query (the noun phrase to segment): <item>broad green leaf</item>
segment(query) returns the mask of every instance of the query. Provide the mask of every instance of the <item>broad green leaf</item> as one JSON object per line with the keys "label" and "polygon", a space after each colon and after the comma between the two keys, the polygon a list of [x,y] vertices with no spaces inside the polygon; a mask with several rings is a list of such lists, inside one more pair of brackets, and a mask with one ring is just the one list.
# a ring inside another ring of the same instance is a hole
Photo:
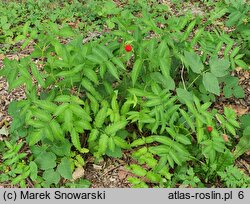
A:
{"label": "broad green leaf", "polygon": [[209,62],[210,67],[211,71],[212,74],[217,77],[222,77],[228,74],[228,70],[230,66],[230,62],[229,61],[225,59],[211,58]]}
{"label": "broad green leaf", "polygon": [[205,136],[204,134],[204,130],[202,121],[198,118],[196,118],[196,130],[197,142],[200,143],[202,142],[200,141],[203,141]]}
{"label": "broad green leaf", "polygon": [[145,146],[141,148],[134,152],[133,152],[132,156],[136,158],[138,158],[147,153],[148,151],[147,146],[146,148]]}
{"label": "broad green leaf", "polygon": [[208,73],[203,74],[203,84],[205,88],[207,91],[215,94],[219,96],[220,95],[220,91],[219,82],[217,78],[211,73],[208,72]]}
{"label": "broad green leaf", "polygon": [[40,169],[45,170],[51,169],[55,167],[56,165],[56,155],[54,153],[50,152],[43,152],[39,157],[35,159],[35,161],[38,165]]}
{"label": "broad green leaf", "polygon": [[186,30],[182,36],[181,41],[185,41],[189,36],[196,24],[196,19],[194,20],[190,23],[189,24]]}
{"label": "broad green leaf", "polygon": [[249,66],[245,61],[241,60],[235,60],[235,63],[239,66],[244,69],[248,69],[249,67]]}
{"label": "broad green leaf", "polygon": [[61,163],[58,165],[57,170],[63,178],[68,179],[72,179],[72,174],[71,163],[70,159],[66,158],[68,157],[63,157],[65,158],[62,158]]}
{"label": "broad green leaf", "polygon": [[89,180],[85,179],[79,179],[78,181],[73,183],[71,182],[65,184],[67,187],[72,188],[90,188],[91,186],[91,182]]}
{"label": "broad green leaf", "polygon": [[193,101],[193,97],[191,93],[186,90],[181,88],[177,88],[176,90],[178,98],[180,101],[180,102],[185,104],[185,101],[189,101],[191,102]]}
{"label": "broad green leaf", "polygon": [[70,156],[71,152],[71,150],[72,144],[68,141],[70,140],[66,140],[63,142],[59,142],[53,143],[53,144],[50,149],[52,149],[50,150],[58,156]]}
{"label": "broad green leaf", "polygon": [[188,151],[185,147],[185,145],[183,145],[177,142],[173,141],[172,148],[173,149],[177,151],[178,153],[179,154],[183,156],[189,156],[189,152]]}
{"label": "broad green leaf", "polygon": [[244,98],[245,97],[245,93],[243,88],[240,86],[235,86],[233,92],[233,93],[236,98]]}
{"label": "broad green leaf", "polygon": [[201,60],[199,55],[193,52],[190,52],[184,51],[185,56],[185,60],[188,66],[191,68],[194,73],[200,74],[201,72],[204,68],[204,66]]}
{"label": "broad green leaf", "polygon": [[52,170],[54,169],[50,169],[45,171],[44,170],[43,177],[48,184],[58,184],[60,180],[60,174],[56,171]]}
{"label": "broad green leaf", "polygon": [[73,30],[70,26],[67,26],[63,27],[61,30],[60,28],[59,34],[60,36],[65,37],[70,37],[75,35],[74,31]]}

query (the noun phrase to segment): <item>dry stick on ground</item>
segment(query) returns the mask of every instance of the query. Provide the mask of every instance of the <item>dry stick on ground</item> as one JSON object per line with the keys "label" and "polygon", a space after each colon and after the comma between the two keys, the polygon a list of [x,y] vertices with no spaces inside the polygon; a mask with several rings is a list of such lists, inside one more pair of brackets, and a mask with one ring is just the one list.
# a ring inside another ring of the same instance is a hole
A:
{"label": "dry stick on ground", "polygon": [[105,31],[101,31],[103,32],[94,32],[90,34],[91,35],[83,39],[82,43],[84,44],[92,40],[92,39],[100,37]]}
{"label": "dry stick on ground", "polygon": [[110,172],[118,168],[124,164],[119,164],[119,165],[108,170],[99,177],[101,178],[106,175]]}
{"label": "dry stick on ground", "polygon": [[186,88],[184,78],[184,65],[182,65],[181,73],[181,77],[184,89],[186,90]]}
{"label": "dry stick on ground", "polygon": [[34,186],[32,182],[28,177],[27,180],[29,184],[31,187],[32,188],[34,188]]}

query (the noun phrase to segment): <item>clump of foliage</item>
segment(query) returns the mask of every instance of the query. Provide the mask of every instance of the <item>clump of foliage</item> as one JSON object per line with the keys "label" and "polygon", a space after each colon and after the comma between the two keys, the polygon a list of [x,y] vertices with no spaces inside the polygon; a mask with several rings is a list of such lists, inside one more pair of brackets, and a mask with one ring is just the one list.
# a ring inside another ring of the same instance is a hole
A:
{"label": "clump of foliage", "polygon": [[[29,23],[25,24],[18,38],[25,39],[25,47],[30,41],[34,41],[34,50],[31,55],[18,60],[4,59],[4,67],[0,71],[0,75],[5,77],[9,84],[9,91],[24,85],[27,99],[12,102],[9,107],[9,114],[14,118],[10,130],[10,141],[0,141],[1,154],[3,155],[3,164],[0,169],[1,174],[0,182],[11,181],[13,185],[19,184],[22,188],[31,180],[35,187],[57,187],[64,185],[63,180],[71,181],[74,170],[85,165],[85,155],[92,154],[97,162],[104,156],[121,158],[123,150],[129,150],[135,162],[127,167],[135,176],[128,179],[136,187],[202,187],[213,184],[219,178],[229,187],[250,185],[242,173],[239,177],[237,171],[231,168],[234,164],[235,159],[249,149],[249,142],[246,146],[244,141],[249,141],[249,128],[238,122],[235,112],[229,108],[224,107],[224,113],[220,113],[211,106],[216,97],[223,93],[228,97],[235,96],[239,98],[244,97],[244,93],[237,80],[230,80],[230,73],[237,65],[247,67],[242,58],[245,54],[240,54],[241,46],[230,35],[218,30],[208,31],[207,28],[217,16],[211,15],[206,24],[201,23],[203,18],[188,13],[184,16],[170,16],[167,6],[157,9],[145,0],[127,5],[124,10],[116,6],[114,2],[108,2],[101,9],[96,2],[91,4],[102,18],[107,18],[106,23],[110,30],[101,37],[83,44],[83,38],[77,31],[66,25],[60,26],[53,22],[43,23],[42,32],[31,29]],[[65,185],[71,187],[88,187],[89,183],[85,179]],[[237,175],[234,184],[229,183],[224,171]],[[18,143],[20,139],[26,142],[30,150],[29,156],[21,150],[23,143]],[[217,55],[223,45],[227,45],[222,55]],[[70,39],[68,44],[62,44],[61,39]],[[136,16],[135,11],[141,11],[141,17]],[[162,19],[161,14],[166,12],[168,16]],[[229,55],[232,48],[231,44],[236,46]],[[37,58],[41,59],[38,63],[34,63]],[[7,167],[11,165],[11,172]],[[150,1],[153,5],[157,2]],[[224,90],[220,87],[224,84]],[[158,27],[159,22],[163,25]]]}

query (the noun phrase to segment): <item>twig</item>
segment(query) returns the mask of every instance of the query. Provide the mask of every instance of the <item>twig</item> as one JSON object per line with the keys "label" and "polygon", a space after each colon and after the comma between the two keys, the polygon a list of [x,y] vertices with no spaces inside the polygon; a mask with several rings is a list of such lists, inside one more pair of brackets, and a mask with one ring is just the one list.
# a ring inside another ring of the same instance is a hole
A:
{"label": "twig", "polygon": [[184,78],[184,65],[182,65],[181,73],[181,77],[184,89],[186,90],[186,88]]}
{"label": "twig", "polygon": [[98,37],[102,35],[104,32],[103,31],[101,32],[96,32],[89,34],[91,35],[83,39],[82,43],[83,41],[83,45],[84,44],[92,40],[93,39]]}
{"label": "twig", "polygon": [[119,165],[110,169],[101,175],[100,178],[101,178],[106,175],[110,172],[120,167],[121,166],[123,165],[121,164],[119,164]]}

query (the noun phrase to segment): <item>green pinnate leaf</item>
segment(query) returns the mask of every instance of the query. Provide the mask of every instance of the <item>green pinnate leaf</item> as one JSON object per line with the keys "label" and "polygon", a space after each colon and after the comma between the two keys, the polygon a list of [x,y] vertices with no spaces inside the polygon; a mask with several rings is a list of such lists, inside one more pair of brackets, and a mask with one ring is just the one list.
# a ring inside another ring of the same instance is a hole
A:
{"label": "green pinnate leaf", "polygon": [[131,164],[130,167],[132,171],[132,173],[133,173],[138,176],[143,177],[147,174],[147,171],[143,168],[140,166],[136,164]]}
{"label": "green pinnate leaf", "polygon": [[109,135],[113,135],[114,134],[119,130],[123,129],[127,124],[127,121],[120,121],[115,123],[111,125],[109,125],[109,126],[105,128],[105,132]]}
{"label": "green pinnate leaf", "polygon": [[101,155],[105,154],[106,150],[107,150],[109,138],[106,134],[102,134],[100,137],[99,142],[99,146],[98,153]]}
{"label": "green pinnate leaf", "polygon": [[119,77],[117,69],[112,62],[108,61],[105,63],[108,69],[108,70],[113,77],[115,77],[118,81],[119,79]]}
{"label": "green pinnate leaf", "polygon": [[76,131],[73,127],[70,133],[71,137],[71,140],[73,144],[77,150],[81,151],[82,147],[81,149],[81,144],[79,136],[79,133],[77,132]]}
{"label": "green pinnate leaf", "polygon": [[38,168],[36,163],[32,161],[31,161],[29,165],[30,169],[30,177],[32,181],[36,181],[38,174]]}
{"label": "green pinnate leaf", "polygon": [[143,63],[142,59],[137,59],[134,64],[131,74],[132,82],[133,86],[134,86],[138,78],[140,73],[141,73]]}
{"label": "green pinnate leaf", "polygon": [[28,138],[29,144],[31,146],[32,146],[39,142],[43,137],[43,131],[41,130],[37,130],[39,131],[34,131],[30,134]]}
{"label": "green pinnate leaf", "polygon": [[155,173],[151,171],[149,171],[148,173],[147,171],[146,177],[153,183],[160,183],[162,179],[160,175]]}
{"label": "green pinnate leaf", "polygon": [[126,142],[127,141],[121,138],[122,137],[115,136],[114,139],[115,144],[120,147],[124,149],[129,149],[130,147],[130,145]]}

